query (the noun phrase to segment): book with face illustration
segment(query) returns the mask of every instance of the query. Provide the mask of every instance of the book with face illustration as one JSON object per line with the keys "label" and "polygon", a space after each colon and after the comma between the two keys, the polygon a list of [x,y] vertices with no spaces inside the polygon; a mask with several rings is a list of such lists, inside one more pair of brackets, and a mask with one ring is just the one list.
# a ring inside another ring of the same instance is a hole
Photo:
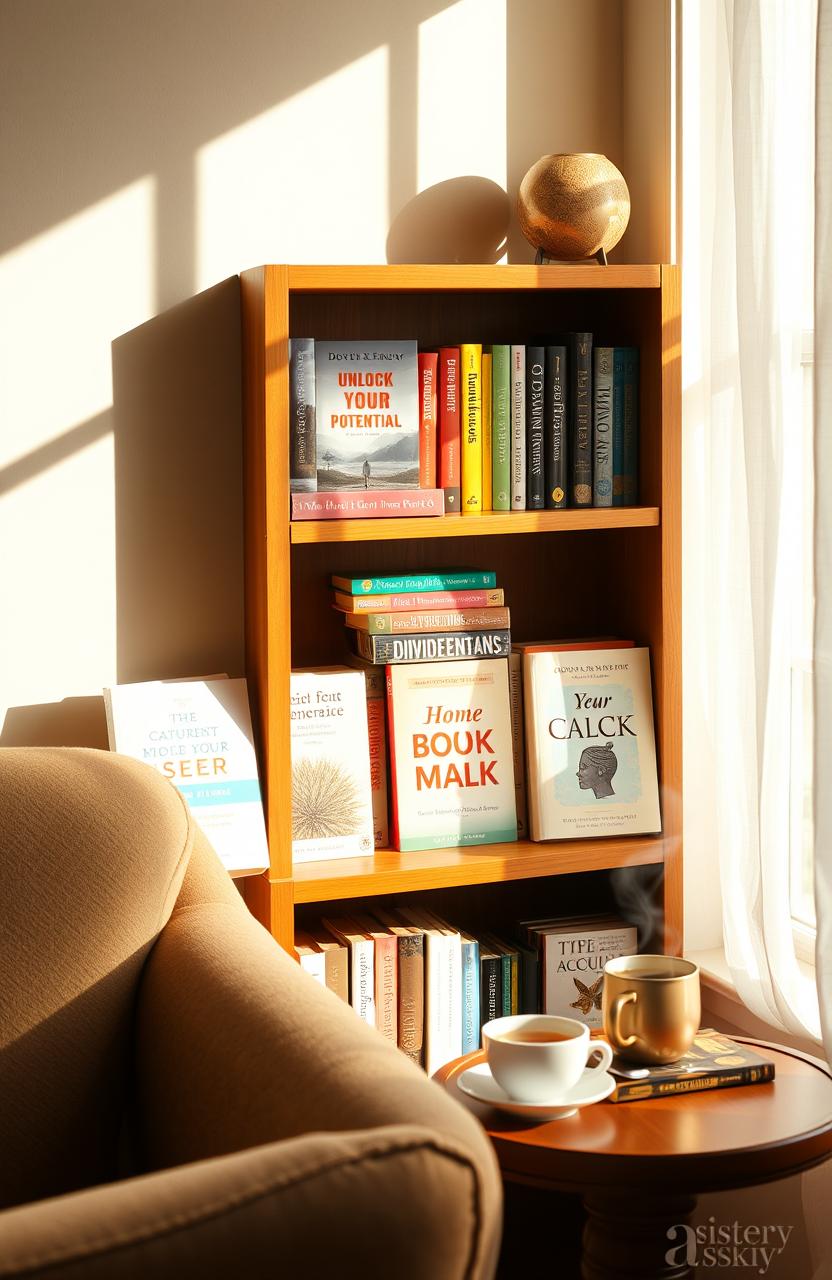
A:
{"label": "book with face illustration", "polygon": [[653,833],[661,830],[651,689],[649,649],[636,647],[580,648],[566,650],[556,646],[531,648],[523,654],[530,832],[532,839],[541,840]]}

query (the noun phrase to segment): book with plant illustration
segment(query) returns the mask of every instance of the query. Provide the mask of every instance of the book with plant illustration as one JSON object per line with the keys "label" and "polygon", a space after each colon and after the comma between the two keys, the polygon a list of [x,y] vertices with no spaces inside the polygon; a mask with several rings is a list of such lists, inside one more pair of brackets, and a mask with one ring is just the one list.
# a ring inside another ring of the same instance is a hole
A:
{"label": "book with plant illustration", "polygon": [[362,672],[341,667],[325,667],[291,672],[290,691],[292,790],[292,847],[294,863],[371,854],[375,848],[365,678]]}

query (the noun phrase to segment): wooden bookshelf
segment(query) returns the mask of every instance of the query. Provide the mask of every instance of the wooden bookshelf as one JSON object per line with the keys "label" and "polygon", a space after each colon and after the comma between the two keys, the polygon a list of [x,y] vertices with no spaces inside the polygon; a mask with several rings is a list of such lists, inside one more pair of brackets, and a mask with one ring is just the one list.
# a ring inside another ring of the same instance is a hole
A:
{"label": "wooden bookshelf", "polygon": [[[660,866],[658,901],[665,949],[678,952],[682,946],[680,439],[680,322],[677,269],[658,265],[609,267],[563,266],[263,266],[241,277],[246,448],[246,629],[247,663],[265,792],[271,861],[269,873],[245,881],[246,902],[284,947],[292,949],[296,905],[538,880],[545,886],[581,872],[603,877],[627,867]],[[495,569],[511,612],[515,639],[591,633],[626,635],[651,648],[663,829],[662,836],[497,845],[406,854],[378,850],[374,856],[291,867],[289,678],[290,668],[342,661],[347,647],[341,618],[330,607],[329,574],[403,572],[458,565]],[[519,342],[566,329],[591,330],[597,343],[641,348],[639,507],[380,520],[289,522],[288,338],[292,334],[323,339],[417,338],[422,346],[458,345],[462,340]]]}

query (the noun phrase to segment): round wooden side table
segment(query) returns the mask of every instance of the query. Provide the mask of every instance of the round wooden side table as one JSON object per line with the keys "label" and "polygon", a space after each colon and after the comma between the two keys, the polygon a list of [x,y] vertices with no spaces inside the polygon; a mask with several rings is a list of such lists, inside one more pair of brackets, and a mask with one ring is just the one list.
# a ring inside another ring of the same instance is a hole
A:
{"label": "round wooden side table", "polygon": [[504,1180],[557,1191],[581,1194],[586,1212],[582,1262],[583,1280],[682,1280],[695,1274],[694,1250],[688,1228],[698,1193],[750,1186],[795,1175],[832,1156],[832,1075],[823,1063],[792,1050],[744,1039],[775,1062],[775,1080],[768,1084],[704,1091],[634,1102],[596,1104],[564,1119],[532,1126],[467,1097],[455,1084],[462,1071],[485,1058],[484,1052],[470,1054],[443,1067],[434,1078],[477,1116],[492,1139]]}

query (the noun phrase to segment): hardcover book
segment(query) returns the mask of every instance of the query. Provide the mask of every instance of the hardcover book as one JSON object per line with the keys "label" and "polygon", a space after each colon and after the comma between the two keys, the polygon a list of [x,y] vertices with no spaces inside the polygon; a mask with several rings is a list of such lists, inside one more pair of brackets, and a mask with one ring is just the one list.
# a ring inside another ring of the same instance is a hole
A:
{"label": "hardcover book", "polygon": [[320,922],[312,924],[300,935],[307,944],[316,946],[323,955],[325,962],[325,986],[346,1003],[349,1003],[349,968],[347,947],[335,938]]}
{"label": "hardcover book", "polygon": [[544,424],[544,441],[546,484],[546,509],[560,509],[567,506],[569,480],[567,407],[568,403],[567,354],[566,346],[561,345],[550,345],[546,349]]}
{"label": "hardcover book", "polygon": [[615,1058],[609,1070],[617,1080],[617,1087],[610,1100],[614,1102],[624,1102],[684,1093],[770,1082],[775,1078],[775,1063],[750,1048],[709,1027],[698,1032],[690,1049],[679,1061],[670,1064],[640,1068],[622,1059]]}
{"label": "hardcover book", "polygon": [[425,571],[417,574],[407,574],[357,578],[348,578],[338,575],[332,575],[331,582],[334,587],[344,593],[357,596],[367,596],[379,594],[479,589],[492,589],[496,587],[496,572],[461,569],[451,570]]}
{"label": "hardcover book", "polygon": [[482,1025],[503,1015],[502,1008],[502,957],[484,940],[480,939],[479,955],[480,963],[480,1005]]}
{"label": "hardcover book", "polygon": [[369,915],[356,914],[355,920],[360,929],[372,938],[374,943],[374,981],[375,1025],[377,1030],[394,1045],[398,1045],[398,939],[386,925]]}
{"label": "hardcover book", "polygon": [[493,411],[492,392],[492,358],[490,352],[483,352],[481,360],[482,408],[482,511],[490,512],[493,508],[493,428],[492,415]]}
{"label": "hardcover book", "polygon": [[411,612],[433,609],[450,609],[454,610],[499,607],[504,605],[504,592],[502,588],[463,591],[412,592],[371,596],[351,596],[341,592],[335,592],[333,604],[336,609],[349,613],[376,613]]}
{"label": "hardcover book", "polygon": [[150,764],[178,789],[226,868],[233,876],[262,872],[270,866],[245,678],[206,680],[156,681],[114,686],[103,690],[110,749]]}
{"label": "hardcover book", "polygon": [[318,340],[315,347],[317,448],[317,489],[323,490],[419,488],[419,411],[417,345],[415,341],[332,342]]}
{"label": "hardcover book", "polygon": [[569,334],[568,363],[570,425],[569,444],[571,480],[570,495],[572,506],[592,506],[592,348],[593,334],[586,332],[577,332]]}
{"label": "hardcover book", "polygon": [[461,434],[462,486],[461,508],[463,516],[482,512],[482,397],[481,363],[482,351],[481,344],[462,344],[460,348],[461,380]]}
{"label": "hardcover book", "polygon": [[335,490],[310,493],[292,493],[291,498],[291,519],[295,521],[307,520],[435,517],[444,515],[444,494],[441,489],[417,489]]}
{"label": "hardcover book", "polygon": [[522,654],[513,648],[509,656],[509,676],[512,732],[514,756],[515,801],[518,839],[528,838],[528,828],[526,790],[525,735],[525,722],[523,706],[523,661]]}
{"label": "hardcover book", "polygon": [[455,630],[466,631],[510,628],[510,610],[504,607],[478,609],[405,611],[389,613],[358,613],[345,615],[345,623],[350,628],[364,631],[372,635],[384,635],[420,632],[433,632]]}
{"label": "hardcover book", "polygon": [[309,935],[299,930],[295,931],[294,946],[301,968],[322,985],[326,986],[326,958],[324,953]]}
{"label": "hardcover book", "polygon": [[527,431],[526,443],[527,463],[526,505],[528,510],[543,510],[545,505],[544,487],[545,483],[544,466],[544,362],[545,358],[544,347],[529,345],[526,349],[526,397]]}
{"label": "hardcover book", "polygon": [[398,940],[398,1047],[419,1066],[424,1064],[424,1003],[425,930],[408,923],[395,912],[378,908],[375,913],[380,921]]}
{"label": "hardcover book", "polygon": [[441,348],[439,352],[438,376],[439,382],[438,412],[439,418],[439,484],[444,489],[446,515],[461,514],[461,449],[459,383],[459,348]]}
{"label": "hardcover book", "polygon": [[525,922],[527,937],[540,950],[542,974],[542,1009],[544,1013],[574,1018],[594,1029],[602,1028],[602,1002],[604,967],[607,962],[620,956],[636,954],[638,947],[637,928],[616,918],[590,917],[547,921]]}
{"label": "hardcover book", "polygon": [[423,908],[406,905],[399,908],[396,915],[423,931],[425,938],[425,1062],[427,1074],[431,1076],[443,1065],[461,1055],[463,1010],[462,993],[462,962],[461,939],[460,933]]}
{"label": "hardcover book", "polygon": [[360,672],[348,668],[331,667],[291,672],[290,681],[290,705],[292,788],[292,848],[294,863],[370,854],[375,848],[365,679]]}
{"label": "hardcover book", "polygon": [[510,349],[511,371],[511,510],[526,510],[526,394],[525,345],[512,345]]}
{"label": "hardcover book", "polygon": [[322,923],[347,950],[349,957],[349,1001],[356,1013],[371,1026],[376,1026],[374,938],[351,917],[324,918]]}
{"label": "hardcover book", "polygon": [[524,700],[525,704],[529,818],[532,839],[541,840],[658,832],[661,828],[657,780],[649,653],[648,648],[548,650],[533,648],[524,654]]}
{"label": "hardcover book", "polygon": [[370,662],[377,664],[407,664],[427,662],[446,662],[468,658],[507,658],[511,648],[511,633],[507,628],[470,631],[447,631],[436,633],[414,633],[392,636],[367,634],[361,631],[350,631],[356,652]]}
{"label": "hardcover book", "polygon": [[593,354],[594,365],[593,378],[593,446],[594,452],[593,475],[593,505],[597,507],[612,507],[613,483],[613,460],[612,455],[613,347],[595,347]]}
{"label": "hardcover book", "polygon": [[289,340],[290,424],[290,489],[292,493],[314,492],[317,486],[316,454],[315,377],[315,339],[298,338]]}
{"label": "hardcover book", "polygon": [[511,507],[511,414],[510,347],[504,344],[494,344],[492,348],[492,505],[494,511],[509,511]]}
{"label": "hardcover book", "polygon": [[418,361],[420,423],[419,450],[419,484],[421,490],[434,489],[437,482],[437,373],[438,356],[436,352],[418,352]]}
{"label": "hardcover book", "polygon": [[480,1047],[481,1016],[480,1011],[480,969],[478,940],[468,933],[461,931],[461,959],[462,971],[461,975],[462,995],[462,1037],[461,1052],[464,1054],[475,1051]]}
{"label": "hardcover book", "polygon": [[516,839],[513,759],[507,665],[506,661],[465,661],[438,665],[430,663],[387,668],[393,843],[401,851],[504,842]]}

